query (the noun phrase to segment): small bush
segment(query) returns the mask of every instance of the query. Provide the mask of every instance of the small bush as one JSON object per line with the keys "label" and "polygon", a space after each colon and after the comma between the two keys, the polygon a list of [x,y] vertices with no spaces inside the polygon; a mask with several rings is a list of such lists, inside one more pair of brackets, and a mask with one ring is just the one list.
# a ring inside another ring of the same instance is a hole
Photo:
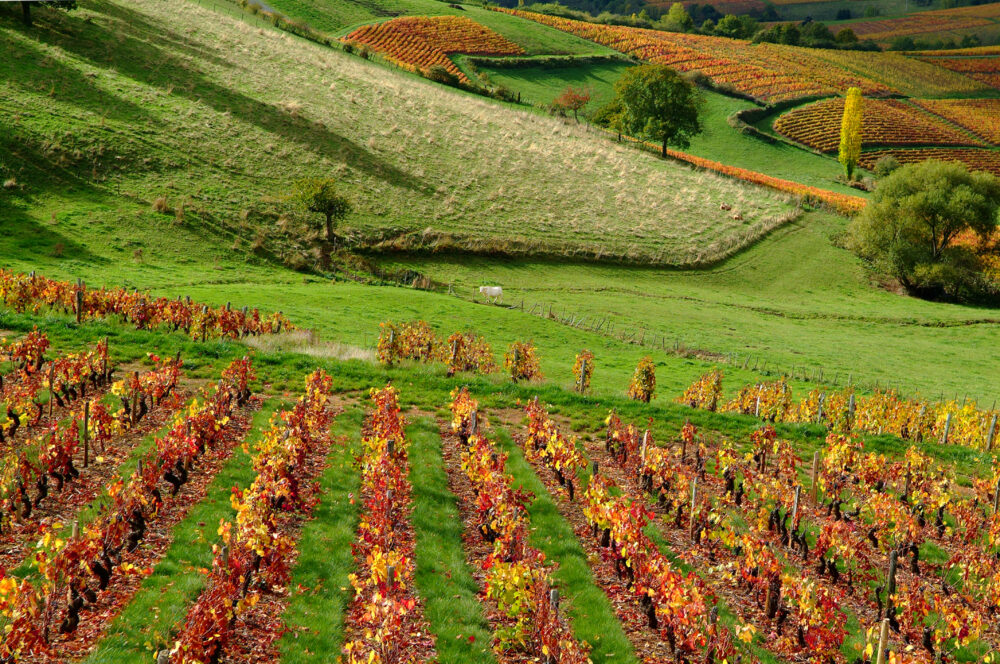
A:
{"label": "small bush", "polygon": [[3,188],[7,190],[15,189],[19,185],[14,177],[6,179],[3,183]]}
{"label": "small bush", "polygon": [[166,197],[160,196],[154,200],[152,207],[153,211],[162,214],[171,214],[172,211],[169,205]]}
{"label": "small bush", "polygon": [[877,160],[874,166],[874,172],[877,177],[880,178],[886,177],[900,167],[900,163],[896,157],[892,155],[885,155]]}
{"label": "small bush", "polygon": [[458,77],[441,65],[434,65],[427,69],[424,75],[427,79],[450,86],[457,87],[460,81]]}
{"label": "small bush", "polygon": [[352,54],[354,53],[356,49],[354,44],[351,42],[343,42],[342,48],[345,53]]}

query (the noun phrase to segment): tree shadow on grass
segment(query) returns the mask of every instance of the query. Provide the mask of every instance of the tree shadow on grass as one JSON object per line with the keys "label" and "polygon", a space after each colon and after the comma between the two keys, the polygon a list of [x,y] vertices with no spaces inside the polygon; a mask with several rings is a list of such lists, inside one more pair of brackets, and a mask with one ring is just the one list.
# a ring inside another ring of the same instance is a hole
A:
{"label": "tree shadow on grass", "polygon": [[[60,103],[67,103],[103,117],[132,122],[146,121],[149,117],[146,111],[123,96],[114,94],[96,85],[96,79],[56,58],[50,57],[24,27],[12,18],[13,13],[0,3],[0,61],[0,81],[23,92],[40,97],[48,96]],[[18,113],[21,109],[8,107],[7,112]]]}
{"label": "tree shadow on grass", "polygon": [[[58,32],[36,31],[38,40],[72,53],[98,66],[113,68],[120,74],[147,85],[162,87],[173,86],[171,94],[181,96],[193,102],[207,105],[221,113],[229,113],[243,121],[257,126],[286,141],[335,161],[344,161],[351,167],[371,176],[424,195],[434,195],[434,189],[413,176],[384,161],[349,138],[336,133],[317,122],[293,117],[278,107],[220,85],[190,62],[178,56],[175,50],[187,52],[196,60],[201,57],[202,50],[158,21],[122,5],[96,0],[87,6],[101,13],[100,17],[85,19],[72,13],[58,17],[73,37],[68,38]],[[225,63],[228,68],[236,69],[231,63]],[[249,69],[245,75],[253,76]]]}

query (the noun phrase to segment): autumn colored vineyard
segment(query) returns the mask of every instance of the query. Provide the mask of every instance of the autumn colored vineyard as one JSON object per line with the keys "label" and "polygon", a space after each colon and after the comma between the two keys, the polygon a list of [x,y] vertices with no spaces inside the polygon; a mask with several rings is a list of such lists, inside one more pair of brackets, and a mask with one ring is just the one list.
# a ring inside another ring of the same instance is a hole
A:
{"label": "autumn colored vineyard", "polygon": [[1000,100],[994,99],[968,99],[964,100],[948,99],[939,99],[933,100],[913,100],[916,104],[972,132],[995,146],[1000,145]]}
{"label": "autumn colored vineyard", "polygon": [[860,39],[871,39],[878,42],[888,42],[897,37],[914,36],[925,36],[929,33],[939,34],[957,30],[991,26],[1000,18],[1000,9],[995,2],[972,6],[922,12],[899,18],[853,22],[849,26]]}
{"label": "autumn colored vineyard", "polygon": [[[219,543],[213,546],[214,559],[206,587],[191,607],[168,655],[170,663],[192,664],[218,661],[237,634],[238,622],[266,595],[285,585],[289,579],[290,557],[296,543],[281,526],[287,515],[308,511],[314,503],[316,490],[307,483],[306,460],[318,452],[324,454],[328,445],[330,377],[318,369],[305,379],[305,393],[290,410],[283,411],[272,419],[271,426],[257,445],[252,464],[257,474],[250,486],[241,491],[234,487],[232,501],[236,514],[234,521],[222,521],[218,527]],[[253,377],[249,363],[232,368],[243,388]]]}
{"label": "autumn colored vineyard", "polygon": [[[247,359],[234,361],[223,373],[219,383],[204,390],[203,401],[194,400],[185,414],[179,415],[166,435],[157,439],[153,449],[141,458],[131,476],[116,479],[104,488],[107,498],[97,516],[82,528],[74,527],[69,535],[60,532],[59,524],[45,523],[36,527],[40,542],[28,561],[33,574],[19,581],[0,572],[0,615],[5,621],[6,636],[0,649],[0,660],[7,662],[36,661],[64,661],[88,650],[143,577],[151,573],[150,567],[161,554],[139,545],[164,522],[175,522],[180,512],[190,506],[192,496],[181,490],[198,474],[193,462],[204,457],[221,458],[229,454],[235,441],[227,435],[242,427],[237,409],[250,403],[249,381],[253,379],[253,367]],[[122,406],[115,418],[94,421],[94,432],[100,438],[102,427],[109,426],[116,441],[127,426],[134,426],[143,418],[137,404],[150,400],[155,405],[165,402],[176,383],[181,364],[171,360],[149,374],[131,377],[115,394],[133,404],[130,410]],[[65,444],[64,457],[71,460],[76,452],[77,422],[74,418],[58,444]],[[212,462],[199,465],[202,472],[212,470]],[[25,486],[24,477],[13,479],[18,488]],[[19,472],[31,472],[30,467],[20,465]],[[29,526],[20,523],[20,535]],[[46,496],[41,492],[35,506]]]}
{"label": "autumn colored vineyard", "polygon": [[[863,104],[862,143],[864,147],[921,145],[960,146],[982,146],[983,142],[904,100],[892,99],[866,99]],[[823,152],[836,152],[840,138],[840,125],[844,107],[844,99],[838,97],[820,101],[794,109],[780,116],[774,123],[774,130],[791,139]]]}
{"label": "autumn colored vineyard", "polygon": [[698,71],[712,79],[715,84],[725,86],[764,102],[770,103],[807,96],[840,94],[849,87],[859,87],[868,95],[886,94],[894,91],[886,85],[835,67],[811,54],[808,50],[769,44],[752,45],[748,42],[723,38],[590,23],[518,10],[497,8],[501,11],[548,25],[647,61],[668,65],[681,72]]}
{"label": "autumn colored vineyard", "polygon": [[[806,185],[738,167],[731,166],[718,162],[668,148],[667,152],[668,156],[704,169],[716,172],[748,182],[764,186],[800,197],[804,200],[829,206],[843,214],[853,214],[863,209],[867,200],[859,196],[854,196]],[[653,144],[628,137],[623,137],[628,141],[640,146],[644,149],[659,154],[661,147]]]}
{"label": "autumn colored vineyard", "polygon": [[860,161],[861,165],[869,169],[873,168],[878,159],[887,155],[892,155],[901,163],[916,163],[930,159],[963,163],[970,169],[984,171],[1000,176],[1000,152],[988,149],[962,148],[921,148],[908,149],[882,149],[863,152]]}
{"label": "autumn colored vineyard", "polygon": [[856,394],[852,388],[837,391],[813,390],[796,403],[786,378],[744,386],[729,401],[723,400],[721,371],[713,370],[694,382],[676,401],[692,407],[721,412],[732,412],[759,417],[769,422],[810,423],[824,424],[833,432],[858,432],[877,435],[892,434],[903,440],[919,443],[926,440],[961,445],[989,451],[998,443],[1000,411],[994,406],[982,408],[974,401],[934,401],[904,398],[891,389],[877,390],[871,395]]}
{"label": "autumn colored vineyard", "polygon": [[[461,450],[461,468],[470,484],[474,503],[465,507],[473,512],[478,537],[490,552],[478,562],[485,572],[486,597],[496,605],[497,617],[493,622],[496,647],[499,651],[523,650],[540,661],[579,664],[587,662],[588,648],[576,641],[566,619],[560,615],[558,597],[543,553],[528,544],[529,515],[526,507],[531,495],[514,487],[513,477],[505,472],[506,456],[482,433],[488,422],[479,412],[478,403],[466,389],[452,391],[451,413],[451,429],[458,439]],[[574,455],[575,450],[568,448],[563,441],[549,441],[549,453]],[[568,474],[576,469],[573,460],[563,459],[568,465],[559,466]]]}
{"label": "autumn colored vineyard", "polygon": [[995,55],[988,57],[946,57],[950,54],[942,52],[945,57],[923,57],[924,61],[951,71],[957,72],[995,88],[1000,89],[1000,58]]}
{"label": "autumn colored vineyard", "polygon": [[396,389],[389,386],[371,391],[373,409],[368,418],[363,438],[362,473],[362,498],[364,511],[354,551],[357,571],[350,577],[356,594],[349,611],[347,626],[347,642],[344,648],[347,664],[366,664],[370,662],[423,662],[434,658],[434,641],[428,632],[414,584],[414,534],[408,515],[411,508],[411,489],[408,478],[407,440],[403,431],[404,421],[399,412]]}
{"label": "autumn colored vineyard", "polygon": [[477,23],[466,17],[446,16],[429,17],[403,17],[358,28],[342,39],[345,43],[372,48],[393,62],[405,68],[426,73],[431,67],[438,66],[443,67],[461,81],[468,82],[468,78],[448,56],[455,53],[490,56],[521,55],[525,52],[519,45],[488,28]]}
{"label": "autumn colored vineyard", "polygon": [[15,311],[38,313],[46,306],[48,311],[56,310],[77,315],[77,320],[100,319],[117,317],[124,323],[132,324],[138,329],[170,328],[174,331],[182,330],[194,340],[219,337],[237,339],[252,335],[271,334],[295,329],[279,311],[263,319],[257,308],[236,310],[228,306],[216,308],[193,302],[189,298],[173,300],[119,288],[90,289],[82,282],[73,283],[50,279],[40,275],[18,273],[0,268],[0,301]]}

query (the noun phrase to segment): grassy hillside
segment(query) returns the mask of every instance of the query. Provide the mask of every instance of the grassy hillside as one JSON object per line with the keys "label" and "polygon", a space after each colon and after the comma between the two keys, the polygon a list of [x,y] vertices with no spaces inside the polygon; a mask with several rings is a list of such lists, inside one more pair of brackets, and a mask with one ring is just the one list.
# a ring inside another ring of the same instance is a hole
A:
{"label": "grassy hillside", "polygon": [[317,30],[338,36],[344,35],[358,25],[385,20],[402,15],[436,16],[445,15],[465,16],[496,31],[519,44],[531,55],[579,55],[612,53],[611,50],[575,36],[496,12],[490,11],[478,5],[442,2],[437,0],[275,0],[267,5],[291,18],[304,21]]}
{"label": "grassy hillside", "polygon": [[[757,107],[751,102],[708,90],[701,90],[704,104],[702,110],[703,132],[693,138],[686,152],[723,163],[841,193],[858,196],[865,193],[845,185],[838,179],[842,174],[842,168],[837,161],[781,142],[767,143],[754,136],[740,132],[729,124],[729,117],[739,111]],[[574,66],[485,66],[477,67],[491,79],[521,93],[524,100],[545,106],[569,85],[591,89],[592,100],[585,109],[585,113],[593,113],[604,103],[612,98],[614,82],[630,64],[611,62],[584,62]]]}
{"label": "grassy hillside", "polygon": [[844,229],[843,220],[823,214],[809,214],[722,266],[706,271],[668,271],[638,268],[600,267],[566,263],[508,262],[439,259],[397,260],[390,264],[415,268],[454,285],[461,293],[482,282],[503,284],[507,301],[553,306],[558,314],[572,313],[590,319],[610,317],[619,330],[645,329],[648,337],[661,335],[688,348],[753,355],[756,360],[786,371],[806,366],[813,374],[822,368],[824,375],[897,385],[908,391],[937,397],[941,393],[975,396],[990,402],[1000,396],[993,377],[1000,366],[991,353],[983,353],[1000,326],[995,310],[922,302],[873,288],[863,268],[849,252],[832,246],[831,238]]}
{"label": "grassy hillside", "polygon": [[[20,214],[33,217],[53,199],[62,215],[76,214],[77,201],[93,201],[120,191],[141,208],[161,199],[159,223],[224,229],[236,251],[292,255],[297,266],[320,263],[301,214],[287,199],[295,181],[306,176],[335,175],[356,206],[344,232],[358,242],[422,246],[461,245],[472,250],[600,255],[678,264],[710,260],[739,247],[795,214],[786,197],[640,154],[574,124],[508,109],[275,31],[258,29],[179,0],[171,0],[169,22],[158,3],[117,4],[98,0],[69,15],[47,13],[42,28],[28,35],[8,11],[3,14],[0,69],[3,91],[4,178],[14,178],[20,187],[5,192],[21,199]],[[89,212],[112,224],[122,221],[111,208]],[[719,209],[727,202],[742,214],[742,221]]]}

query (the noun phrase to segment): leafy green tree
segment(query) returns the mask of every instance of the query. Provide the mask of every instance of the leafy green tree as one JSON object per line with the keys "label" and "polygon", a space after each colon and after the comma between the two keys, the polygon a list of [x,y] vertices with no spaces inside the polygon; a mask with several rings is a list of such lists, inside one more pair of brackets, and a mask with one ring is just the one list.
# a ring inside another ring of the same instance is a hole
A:
{"label": "leafy green tree", "polygon": [[848,89],[842,119],[838,159],[844,167],[847,178],[851,180],[861,154],[862,138],[862,120],[863,104],[860,88],[853,87]]}
{"label": "leafy green tree", "polygon": [[746,39],[751,37],[758,31],[758,23],[754,18],[747,16],[725,15],[716,25],[714,31],[716,35],[732,38],[741,39]]}
{"label": "leafy green tree", "polygon": [[330,242],[333,238],[333,221],[343,219],[351,210],[350,201],[345,197],[337,193],[337,181],[331,178],[314,178],[300,181],[297,185],[296,197],[308,211],[325,215],[325,227],[326,239]]}
{"label": "leafy green tree", "polygon": [[25,25],[32,26],[31,9],[31,5],[34,4],[66,10],[71,10],[77,8],[76,0],[49,0],[41,2],[28,2],[22,0],[21,4],[22,12],[22,19]]}
{"label": "leafy green tree", "polygon": [[669,31],[686,32],[690,31],[694,26],[694,22],[682,3],[676,2],[671,5],[666,15],[661,22],[663,28]]}
{"label": "leafy green tree", "polygon": [[615,84],[615,102],[620,110],[611,118],[611,126],[621,132],[654,141],[662,145],[662,156],[666,156],[667,145],[674,145],[683,149],[689,146],[691,137],[703,130],[699,110],[701,99],[696,87],[667,66],[655,64],[648,64],[628,69]]}
{"label": "leafy green tree", "polygon": [[843,28],[835,35],[835,41],[839,44],[855,44],[859,41],[855,32],[849,28]]}
{"label": "leafy green tree", "polygon": [[911,293],[962,298],[986,291],[981,257],[965,238],[976,235],[983,243],[996,232],[1000,207],[1000,180],[985,172],[971,172],[962,164],[931,160],[903,166],[880,181],[872,200],[849,227],[849,243],[854,251],[871,262],[875,268],[894,277]]}

